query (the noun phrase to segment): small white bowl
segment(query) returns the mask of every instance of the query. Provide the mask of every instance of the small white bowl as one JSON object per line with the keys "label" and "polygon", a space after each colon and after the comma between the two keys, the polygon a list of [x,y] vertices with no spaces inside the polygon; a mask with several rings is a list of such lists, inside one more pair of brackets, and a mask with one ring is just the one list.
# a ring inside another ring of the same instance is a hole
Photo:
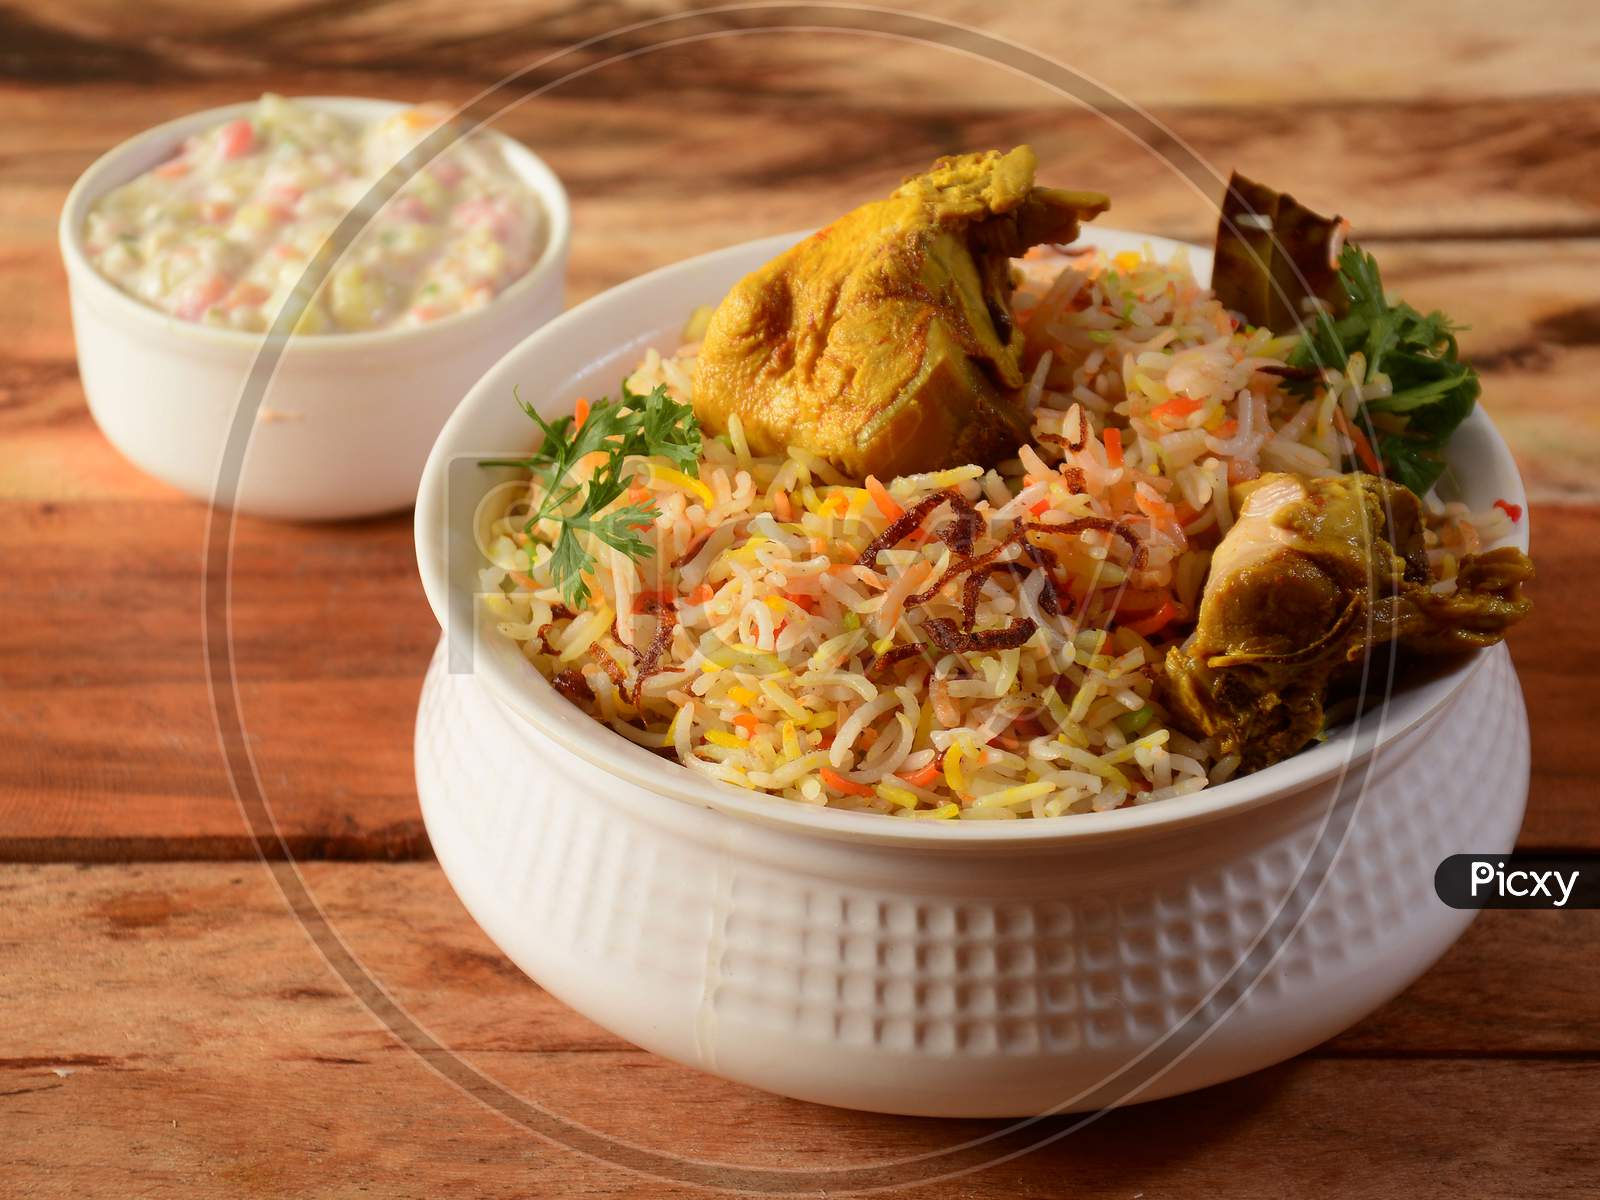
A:
{"label": "small white bowl", "polygon": [[[570,411],[576,396],[611,394],[648,345],[670,350],[686,316],[795,239],[792,235],[734,247],[646,275],[579,306],[519,345],[476,386],[447,424],[425,470],[416,510],[417,555],[426,593],[447,636],[424,685],[417,730],[417,777],[424,817],[439,861],[468,909],[513,961],[574,1008],[641,1046],[734,1080],[822,1103],[911,1114],[1004,1117],[1154,1098],[1231,1078],[1291,1056],[1339,1032],[1406,986],[1457,938],[1472,917],[1437,901],[1431,885],[1437,863],[1452,852],[1504,853],[1513,843],[1526,799],[1530,743],[1520,689],[1503,645],[1398,690],[1388,704],[1288,762],[1185,798],[1117,811],[1032,821],[929,823],[816,808],[717,784],[627,742],[567,703],[478,612],[474,506],[499,474],[474,464],[532,444],[534,432],[511,398],[514,386],[547,417]],[[1451,459],[1470,506],[1526,502],[1512,458],[1480,408],[1452,440]],[[1084,238],[1107,249],[1178,249],[1166,240],[1093,228]],[[1187,248],[1200,277],[1209,275],[1208,252]]]}
{"label": "small white bowl", "polygon": [[[530,270],[487,305],[416,328],[292,337],[285,346],[252,427],[239,431],[250,439],[233,507],[242,512],[284,519],[346,519],[396,510],[412,504],[423,462],[444,420],[487,367],[562,309],[570,233],[570,206],[560,181],[542,160],[515,140],[487,131],[503,148],[507,163],[539,199],[546,219],[546,246]],[[202,500],[212,501],[226,440],[265,335],[209,327],[176,318],[133,298],[99,273],[89,261],[81,239],[87,214],[102,196],[169,158],[185,138],[254,111],[251,102],[199,112],[158,126],[111,149],[86,170],[70,192],[61,215],[58,240],[67,272],[79,371],[92,414],[107,438],[139,468]],[[403,103],[363,98],[311,97],[298,102],[356,120],[372,121],[408,108]]]}

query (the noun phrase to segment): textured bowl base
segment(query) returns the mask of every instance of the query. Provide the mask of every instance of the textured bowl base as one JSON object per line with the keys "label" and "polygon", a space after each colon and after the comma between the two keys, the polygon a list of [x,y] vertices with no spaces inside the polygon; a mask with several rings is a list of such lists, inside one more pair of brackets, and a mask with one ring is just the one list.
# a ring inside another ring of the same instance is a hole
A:
{"label": "textured bowl base", "polygon": [[1344,802],[1332,783],[1206,824],[1103,848],[1067,839],[1019,852],[964,846],[953,856],[808,838],[654,795],[600,772],[504,711],[470,675],[450,675],[437,654],[424,687],[417,726],[417,778],[425,820],[441,865],[471,914],[515,963],[556,996],[609,1030],[645,1048],[737,1082],[832,1105],[914,1115],[1019,1116],[1159,1098],[1236,1077],[1299,1053],[1341,1031],[1408,985],[1462,933],[1472,914],[1448,909],[1432,893],[1433,870],[1447,854],[1509,850],[1525,807],[1529,761],[1527,721],[1508,653],[1495,647],[1436,720],[1379,751],[1371,772],[1353,771]]}

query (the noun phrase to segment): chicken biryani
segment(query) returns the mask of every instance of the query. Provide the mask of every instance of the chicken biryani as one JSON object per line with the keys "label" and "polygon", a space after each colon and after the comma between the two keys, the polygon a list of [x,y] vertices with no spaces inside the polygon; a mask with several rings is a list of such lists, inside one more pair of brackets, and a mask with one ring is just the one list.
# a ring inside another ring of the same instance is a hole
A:
{"label": "chicken biryani", "polygon": [[1437,497],[1445,444],[1479,395],[1447,319],[1386,298],[1374,260],[1346,238],[1347,226],[1238,175],[1223,203],[1212,287],[1199,284],[1184,254],[1104,253],[1074,245],[1081,225],[1108,208],[1105,195],[1038,186],[1031,149],[954,156],[822,229],[743,279],[714,307],[689,316],[680,347],[648,354],[612,397],[580,401],[575,415],[547,422],[525,403],[541,439],[532,453],[484,464],[517,469],[482,500],[475,525],[485,557],[481,593],[498,629],[563,696],[620,735],[711,779],[806,803],[932,820],[1055,817],[1177,798],[1281,760],[1326,737],[1375,650],[1417,660],[1490,646],[1527,613],[1528,558],[1502,545],[1523,513],[1507,501],[1479,513]]}

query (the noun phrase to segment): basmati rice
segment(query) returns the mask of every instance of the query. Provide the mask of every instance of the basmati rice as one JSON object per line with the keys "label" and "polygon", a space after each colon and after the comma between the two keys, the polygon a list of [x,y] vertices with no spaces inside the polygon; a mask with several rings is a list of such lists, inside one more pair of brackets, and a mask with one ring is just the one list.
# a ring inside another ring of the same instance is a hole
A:
{"label": "basmati rice", "polygon": [[[550,576],[549,527],[524,531],[536,485],[500,486],[485,496],[475,525],[487,564],[481,574],[485,604],[541,674],[578,670],[594,699],[588,711],[625,736],[710,777],[806,803],[931,819],[1019,819],[1099,811],[1186,795],[1230,778],[1239,761],[1168,727],[1155,688],[1165,649],[1191,626],[1214,543],[1234,522],[1228,487],[1270,468],[1313,477],[1345,470],[1332,418],[1387,387],[1355,360],[1305,399],[1276,375],[1294,341],[1240,328],[1193,276],[1182,253],[1164,262],[1149,254],[1086,255],[1037,250],[1022,262],[1015,316],[1025,335],[1033,442],[993,470],[967,466],[886,481],[887,508],[932,505],[920,533],[871,557],[863,554],[891,521],[871,494],[804,449],[769,458],[752,454],[737,423],[706,444],[697,479],[660,460],[630,459],[634,478],[658,503],[654,557],[637,562],[594,540],[591,610],[569,614]],[[1461,555],[1510,530],[1507,515],[1430,502],[1429,555],[1445,584]],[[629,382],[640,393],[659,385],[688,401],[695,345],[665,357],[651,350]],[[658,672],[640,686],[635,667],[664,620],[671,624]],[[977,514],[970,555],[948,532],[965,511]],[[969,623],[964,594],[979,571]]]}

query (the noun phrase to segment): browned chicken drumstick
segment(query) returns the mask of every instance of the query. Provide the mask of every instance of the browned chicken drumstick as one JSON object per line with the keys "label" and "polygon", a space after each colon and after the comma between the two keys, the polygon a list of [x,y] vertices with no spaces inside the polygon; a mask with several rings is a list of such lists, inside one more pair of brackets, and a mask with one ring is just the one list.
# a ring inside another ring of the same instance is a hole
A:
{"label": "browned chicken drumstick", "polygon": [[1375,647],[1392,642],[1425,654],[1459,651],[1492,645],[1531,609],[1520,589],[1534,574],[1528,557],[1512,547],[1464,557],[1453,590],[1435,591],[1425,551],[1420,501],[1403,486],[1367,473],[1310,479],[1272,473],[1233,490],[1239,519],[1215,550],[1195,633],[1167,653],[1165,693],[1175,716],[1195,734],[1218,739],[1221,752],[1242,755],[1242,770],[1256,770],[1296,753],[1323,729],[1325,697],[1337,675]]}

